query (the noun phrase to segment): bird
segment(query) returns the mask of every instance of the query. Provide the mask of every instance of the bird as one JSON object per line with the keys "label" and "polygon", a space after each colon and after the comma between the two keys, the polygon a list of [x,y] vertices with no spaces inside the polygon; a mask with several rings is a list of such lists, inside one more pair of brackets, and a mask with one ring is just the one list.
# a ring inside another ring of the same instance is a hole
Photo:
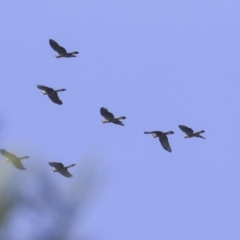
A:
{"label": "bird", "polygon": [[0,151],[2,155],[6,157],[6,162],[10,162],[18,169],[22,170],[26,170],[26,169],[22,164],[21,160],[29,158],[29,156],[19,157],[18,157],[12,153],[9,152],[3,149],[0,150]]}
{"label": "bird", "polygon": [[157,138],[158,137],[161,144],[163,148],[169,152],[172,152],[168,139],[167,135],[174,134],[174,132],[172,131],[165,132],[157,131],[150,131],[152,132],[145,131],[144,134],[152,134],[153,138]]}
{"label": "bird", "polygon": [[193,129],[190,128],[184,125],[179,125],[179,128],[185,133],[184,138],[188,138],[195,137],[206,139],[204,137],[199,134],[206,132],[203,130],[196,132],[194,132]]}
{"label": "bird", "polygon": [[119,120],[123,120],[127,118],[124,116],[117,118],[115,118],[113,114],[110,112],[109,112],[107,108],[101,107],[100,110],[101,115],[106,119],[102,120],[102,123],[109,123],[109,122],[119,125],[124,126],[124,124]]}
{"label": "bird", "polygon": [[49,165],[55,168],[51,171],[54,172],[58,172],[64,176],[69,178],[73,177],[72,174],[71,175],[68,171],[68,168],[75,166],[77,164],[72,164],[70,165],[65,167],[62,163],[58,162],[49,162]]}
{"label": "bird", "polygon": [[61,105],[64,103],[59,99],[58,94],[57,92],[66,91],[66,89],[61,89],[55,90],[52,88],[47,87],[42,85],[37,85],[37,89],[38,88],[42,90],[42,95],[48,95],[48,96],[52,101],[53,102],[57,104]]}
{"label": "bird", "polygon": [[54,56],[57,58],[65,57],[67,58],[74,57],[78,57],[76,56],[74,55],[79,53],[80,52],[76,51],[68,53],[65,48],[61,46],[55,41],[51,39],[49,39],[49,42],[50,46],[58,53]]}

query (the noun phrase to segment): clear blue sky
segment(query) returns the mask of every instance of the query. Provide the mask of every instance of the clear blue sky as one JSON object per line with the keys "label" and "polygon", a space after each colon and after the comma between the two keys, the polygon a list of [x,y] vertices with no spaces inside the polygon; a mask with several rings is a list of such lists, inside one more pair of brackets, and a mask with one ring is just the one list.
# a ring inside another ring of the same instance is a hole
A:
{"label": "clear blue sky", "polygon": [[[1,87],[0,102],[1,132],[0,137],[1,147],[19,155],[30,155],[30,159],[24,160],[27,171],[23,173],[2,162],[0,166],[7,172],[12,172],[16,178],[27,179],[36,166],[41,166],[51,178],[58,179],[59,185],[70,186],[81,172],[81,168],[88,157],[92,159],[105,179],[94,199],[86,212],[82,227],[99,239],[110,240],[236,240],[240,240],[240,191],[239,104],[240,28],[239,1],[176,1],[143,1],[119,0],[111,1],[25,1],[2,1],[0,12],[1,38],[1,62],[0,71]],[[76,167],[72,168],[73,179],[66,179],[56,174],[51,173],[51,168],[46,164],[50,161],[59,161],[66,164],[77,163]],[[172,130],[176,134],[169,136],[172,153],[164,151],[158,140],[142,133],[154,130],[167,131]],[[53,103],[36,88],[38,84],[56,88],[65,88],[68,90],[59,94],[64,104],[60,106]],[[110,124],[102,124],[99,110],[102,106],[107,108],[117,116],[126,115],[125,127]],[[50,37],[70,51],[79,51],[78,57],[70,59],[57,59],[48,42]],[[197,130],[205,130],[205,139],[183,139],[183,134],[178,127],[179,123]],[[33,179],[32,187],[37,186]]]}

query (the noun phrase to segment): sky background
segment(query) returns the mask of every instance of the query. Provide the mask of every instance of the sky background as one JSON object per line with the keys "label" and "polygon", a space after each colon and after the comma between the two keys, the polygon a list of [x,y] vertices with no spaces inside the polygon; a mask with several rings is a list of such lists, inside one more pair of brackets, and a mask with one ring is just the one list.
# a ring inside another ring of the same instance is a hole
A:
{"label": "sky background", "polygon": [[[52,179],[65,195],[75,185],[75,193],[82,190],[81,176],[91,173],[94,178],[81,222],[77,217],[68,239],[75,239],[79,232],[89,233],[96,240],[194,240],[240,240],[240,187],[240,150],[239,146],[240,118],[239,98],[240,28],[239,1],[216,1],[212,0],[190,1],[125,0],[85,1],[2,1],[0,11],[1,41],[1,52],[0,77],[1,81],[0,138],[0,147],[18,155],[30,155],[29,159],[23,161],[27,171],[19,171],[10,164],[5,164],[3,156],[0,164],[1,172],[12,177],[3,184],[12,186],[20,181],[26,182],[17,189],[30,195],[38,190],[40,178],[35,176],[38,169],[42,169],[47,178]],[[100,107],[106,107],[117,116],[126,116],[125,127],[101,123]],[[142,132],[155,130],[175,132],[168,137],[173,153],[166,152],[157,140]],[[50,171],[49,160],[68,164],[77,163],[70,171],[74,177],[70,180]],[[54,89],[67,88],[59,95],[63,103],[62,107],[53,103],[37,89],[37,85],[45,85]],[[77,58],[57,59],[49,44],[50,37],[69,51],[80,51]],[[31,217],[29,213],[14,222],[16,228],[22,228],[15,239],[26,239],[31,218],[37,220],[38,216]],[[183,132],[178,128],[179,124],[186,125],[197,131],[204,129],[206,140],[197,138],[183,139]],[[45,222],[51,221],[46,214]]]}

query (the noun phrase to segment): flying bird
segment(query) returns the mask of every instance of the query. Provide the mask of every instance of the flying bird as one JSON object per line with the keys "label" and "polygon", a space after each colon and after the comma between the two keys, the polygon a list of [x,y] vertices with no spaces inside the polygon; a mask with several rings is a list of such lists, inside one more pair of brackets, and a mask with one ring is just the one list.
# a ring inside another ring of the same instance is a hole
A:
{"label": "flying bird", "polygon": [[53,102],[57,104],[61,105],[64,103],[59,99],[58,95],[58,92],[64,91],[67,89],[61,89],[55,90],[52,88],[47,87],[42,85],[37,85],[37,89],[38,88],[42,90],[42,95],[48,95],[48,96],[52,101]]}
{"label": "flying bird", "polygon": [[170,152],[172,152],[168,139],[167,135],[174,134],[174,132],[173,131],[163,132],[159,131],[155,131],[149,132],[145,131],[144,134],[152,134],[153,138],[157,138],[158,137],[161,144],[164,149]]}
{"label": "flying bird", "polygon": [[108,111],[109,110],[103,107],[101,107],[100,110],[101,115],[106,119],[102,120],[102,123],[109,123],[109,122],[123,126],[125,125],[119,120],[123,120],[127,118],[124,116],[117,118],[116,119],[112,113]]}
{"label": "flying bird", "polygon": [[55,41],[51,39],[49,40],[50,46],[58,53],[54,56],[57,58],[65,57],[68,58],[73,57],[77,57],[74,55],[79,53],[80,52],[76,51],[68,53],[65,48],[64,48],[61,46]]}
{"label": "flying bird", "polygon": [[22,164],[21,160],[29,158],[29,156],[19,157],[18,157],[15,155],[3,149],[0,150],[0,151],[2,155],[6,157],[6,162],[10,162],[17,168],[21,170],[26,170]]}
{"label": "flying bird", "polygon": [[203,130],[196,132],[194,132],[193,129],[192,129],[188,127],[183,125],[179,125],[179,127],[185,134],[184,138],[188,138],[195,137],[206,139],[204,137],[199,134],[206,132]]}
{"label": "flying bird", "polygon": [[64,167],[64,165],[62,163],[58,162],[49,162],[49,165],[55,168],[51,171],[54,172],[58,172],[64,176],[69,178],[74,177],[68,172],[68,168],[75,166],[77,164],[72,164],[68,166]]}

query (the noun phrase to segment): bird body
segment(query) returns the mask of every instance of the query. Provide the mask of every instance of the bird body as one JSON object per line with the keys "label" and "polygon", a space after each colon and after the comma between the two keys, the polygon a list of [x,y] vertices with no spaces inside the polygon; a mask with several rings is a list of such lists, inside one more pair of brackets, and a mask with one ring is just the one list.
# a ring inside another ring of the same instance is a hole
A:
{"label": "bird body", "polygon": [[68,53],[65,48],[61,46],[55,41],[51,39],[49,41],[50,46],[58,53],[54,56],[57,58],[65,57],[68,58],[73,57],[77,57],[74,55],[79,53],[78,51],[70,52]]}
{"label": "bird body", "polygon": [[198,137],[199,138],[205,139],[204,137],[199,134],[206,132],[203,130],[196,132],[194,132],[193,129],[190,128],[184,125],[179,125],[179,128],[185,133],[184,138]]}
{"label": "bird body", "polygon": [[49,162],[50,167],[51,166],[55,168],[51,171],[54,172],[58,172],[62,175],[69,178],[73,177],[72,174],[71,175],[68,171],[68,168],[75,166],[77,164],[72,164],[68,166],[65,167],[62,163],[58,162]]}
{"label": "bird body", "polygon": [[3,149],[0,150],[0,151],[2,155],[6,157],[6,159],[7,157],[6,162],[10,162],[17,168],[21,170],[26,170],[26,169],[22,164],[21,160],[24,159],[30,158],[28,157],[30,156],[18,157],[16,155],[9,152]]}
{"label": "bird body", "polygon": [[109,123],[109,122],[119,125],[124,126],[124,124],[119,120],[123,120],[127,118],[124,116],[117,118],[115,118],[113,114],[110,112],[109,112],[107,108],[101,107],[100,110],[101,115],[106,119],[102,120],[102,123]]}
{"label": "bird body", "polygon": [[48,95],[48,96],[52,101],[53,102],[57,104],[62,105],[63,103],[58,96],[58,92],[65,91],[67,90],[65,89],[61,89],[55,90],[52,88],[47,87],[42,85],[37,85],[38,88],[42,90],[42,95]]}
{"label": "bird body", "polygon": [[153,131],[149,132],[145,131],[144,134],[152,134],[153,138],[157,138],[158,137],[161,144],[164,149],[170,152],[172,152],[168,139],[167,135],[174,134],[174,132],[172,131],[165,132],[157,131]]}

